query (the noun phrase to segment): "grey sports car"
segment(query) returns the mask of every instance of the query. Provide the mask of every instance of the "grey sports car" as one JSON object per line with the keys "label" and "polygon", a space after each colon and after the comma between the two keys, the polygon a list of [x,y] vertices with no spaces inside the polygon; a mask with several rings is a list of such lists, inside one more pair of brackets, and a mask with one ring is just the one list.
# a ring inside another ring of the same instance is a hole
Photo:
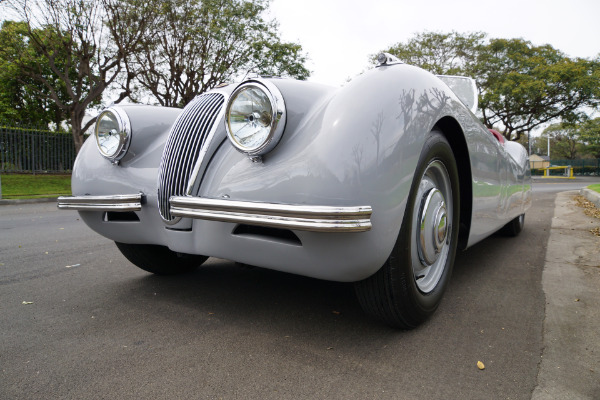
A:
{"label": "grey sports car", "polygon": [[243,263],[327,280],[353,282],[363,310],[393,326],[406,329],[416,327],[435,311],[449,282],[456,251],[472,245],[499,230],[516,236],[523,227],[525,212],[531,204],[531,177],[526,149],[485,128],[473,113],[478,105],[473,80],[460,77],[439,77],[382,53],[378,66],[339,88],[290,79],[258,78],[221,86],[200,95],[182,110],[149,106],[114,106],[104,110],[98,118],[93,139],[86,141],[77,158],[72,175],[72,197],[59,197],[58,208],[77,210],[89,228],[112,240],[131,263],[154,274],[175,274],[191,271],[211,256]]}

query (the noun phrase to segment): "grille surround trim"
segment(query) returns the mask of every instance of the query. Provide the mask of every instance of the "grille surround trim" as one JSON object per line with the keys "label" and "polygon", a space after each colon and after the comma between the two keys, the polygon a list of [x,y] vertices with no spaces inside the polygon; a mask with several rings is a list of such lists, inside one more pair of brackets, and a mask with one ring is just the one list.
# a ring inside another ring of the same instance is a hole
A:
{"label": "grille surround trim", "polygon": [[170,197],[180,195],[189,195],[197,179],[202,162],[207,153],[216,131],[223,116],[228,94],[213,91],[199,95],[183,110],[174,123],[169,133],[161,159],[158,171],[157,194],[157,202],[159,214],[165,223],[172,225],[180,221],[181,217],[173,216],[170,211]]}

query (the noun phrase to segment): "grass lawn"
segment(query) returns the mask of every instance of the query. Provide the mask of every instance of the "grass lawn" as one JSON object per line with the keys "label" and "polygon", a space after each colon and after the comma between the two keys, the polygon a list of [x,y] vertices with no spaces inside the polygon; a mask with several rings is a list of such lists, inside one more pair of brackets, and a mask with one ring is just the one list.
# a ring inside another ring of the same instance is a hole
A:
{"label": "grass lawn", "polygon": [[63,195],[71,195],[71,175],[61,175],[39,174],[35,175],[25,174],[1,174],[0,179],[2,187],[2,199],[24,199],[44,197],[57,197]]}
{"label": "grass lawn", "polygon": [[600,184],[591,184],[593,185],[589,185],[588,188],[595,191],[600,193]]}

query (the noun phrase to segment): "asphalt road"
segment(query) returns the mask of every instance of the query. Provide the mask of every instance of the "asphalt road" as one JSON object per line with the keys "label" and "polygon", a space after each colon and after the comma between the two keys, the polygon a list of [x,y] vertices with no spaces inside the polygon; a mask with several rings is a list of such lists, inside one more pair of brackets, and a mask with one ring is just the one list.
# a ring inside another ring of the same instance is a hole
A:
{"label": "asphalt road", "polygon": [[600,179],[597,177],[583,176],[585,177],[575,177],[575,179],[555,178],[550,178],[534,177],[532,189],[535,192],[556,193],[565,191],[578,190],[591,184],[595,184],[600,183]]}
{"label": "asphalt road", "polygon": [[[220,399],[399,399],[403,398],[530,399],[535,386],[543,347],[544,296],[541,280],[554,205],[554,192],[535,189],[542,184],[534,183],[534,207],[528,212],[524,231],[518,238],[492,237],[458,255],[450,287],[436,315],[416,331],[398,332],[366,317],[355,300],[352,285],[320,281],[257,268],[250,269],[214,258],[193,274],[179,277],[156,277],[137,269],[122,257],[112,242],[90,231],[73,211],[57,211],[53,203],[0,206],[0,399],[62,398],[66,399],[177,398]],[[485,363],[485,370],[477,369],[477,361]]]}

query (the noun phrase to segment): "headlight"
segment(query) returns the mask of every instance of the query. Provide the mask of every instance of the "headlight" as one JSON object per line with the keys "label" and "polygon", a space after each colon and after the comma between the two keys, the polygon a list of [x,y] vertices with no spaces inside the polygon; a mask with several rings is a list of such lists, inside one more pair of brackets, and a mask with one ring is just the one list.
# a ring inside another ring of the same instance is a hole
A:
{"label": "headlight", "polygon": [[114,162],[118,162],[127,152],[131,137],[131,127],[129,119],[126,113],[121,108],[113,107],[102,112],[98,117],[95,128],[95,136],[99,151],[106,158]]}
{"label": "headlight", "polygon": [[283,133],[286,117],[284,100],[282,95],[275,85],[267,81],[250,81],[240,85],[232,94],[226,109],[226,128],[230,141],[236,148],[252,157],[261,156],[272,150],[278,143]]}

